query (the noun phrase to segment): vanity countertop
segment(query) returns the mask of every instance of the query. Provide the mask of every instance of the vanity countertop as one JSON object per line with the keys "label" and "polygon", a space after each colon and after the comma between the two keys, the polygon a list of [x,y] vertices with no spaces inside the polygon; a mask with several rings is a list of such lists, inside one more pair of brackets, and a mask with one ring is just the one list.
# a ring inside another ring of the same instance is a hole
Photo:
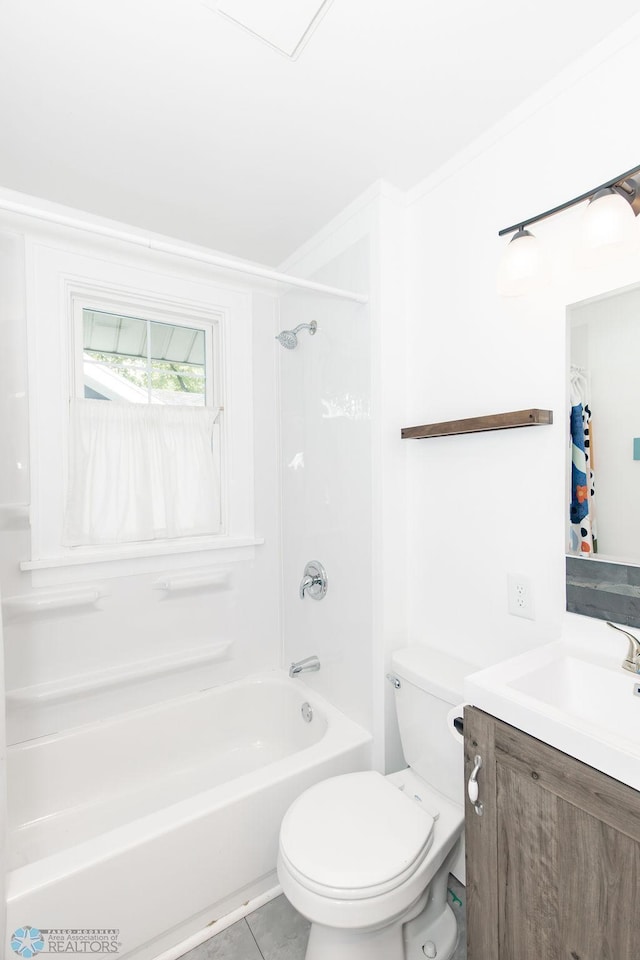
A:
{"label": "vanity countertop", "polygon": [[569,614],[561,638],[469,675],[465,681],[465,698],[469,703],[640,791],[640,675],[621,669],[628,645],[626,638],[607,627],[606,622]]}

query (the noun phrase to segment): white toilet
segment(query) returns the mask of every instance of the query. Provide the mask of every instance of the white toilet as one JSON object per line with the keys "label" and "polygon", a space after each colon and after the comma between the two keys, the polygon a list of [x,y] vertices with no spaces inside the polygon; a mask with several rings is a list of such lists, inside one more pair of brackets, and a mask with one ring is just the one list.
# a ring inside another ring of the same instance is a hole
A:
{"label": "white toilet", "polygon": [[450,871],[464,881],[463,830],[463,750],[448,727],[448,715],[462,699],[462,680],[474,667],[422,646],[398,651],[391,660],[396,682],[396,706],[403,749],[409,768],[385,777],[374,771],[346,774],[318,783],[299,796],[288,810],[281,825],[277,874],[288,901],[312,923],[305,960],[449,960],[456,948],[457,932],[455,917],[447,902],[447,878]]}

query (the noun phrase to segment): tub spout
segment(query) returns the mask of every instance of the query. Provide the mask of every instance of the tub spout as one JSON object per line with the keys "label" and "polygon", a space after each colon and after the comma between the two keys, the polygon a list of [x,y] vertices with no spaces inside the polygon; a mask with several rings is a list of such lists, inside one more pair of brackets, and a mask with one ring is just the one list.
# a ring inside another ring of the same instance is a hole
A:
{"label": "tub spout", "polygon": [[304,672],[315,672],[320,670],[320,663],[319,659],[315,654],[300,661],[292,662],[289,669],[289,676],[293,678]]}

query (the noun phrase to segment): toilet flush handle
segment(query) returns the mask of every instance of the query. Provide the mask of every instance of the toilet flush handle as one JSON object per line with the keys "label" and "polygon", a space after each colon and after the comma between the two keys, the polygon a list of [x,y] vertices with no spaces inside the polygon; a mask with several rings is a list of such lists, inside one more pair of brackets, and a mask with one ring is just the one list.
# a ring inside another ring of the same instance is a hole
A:
{"label": "toilet flush handle", "polygon": [[478,801],[479,793],[479,787],[477,779],[478,773],[482,766],[482,759],[480,755],[475,755],[474,760],[474,766],[469,779],[467,789],[469,799],[474,808],[476,814],[482,816],[483,812],[483,807],[482,803]]}

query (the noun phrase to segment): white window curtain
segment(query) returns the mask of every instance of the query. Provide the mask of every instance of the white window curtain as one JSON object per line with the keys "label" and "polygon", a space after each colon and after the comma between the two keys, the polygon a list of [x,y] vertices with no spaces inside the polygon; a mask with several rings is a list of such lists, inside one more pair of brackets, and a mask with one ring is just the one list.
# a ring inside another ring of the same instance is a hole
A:
{"label": "white window curtain", "polygon": [[64,543],[69,546],[140,541],[220,533],[221,523],[219,409],[131,404],[99,400],[72,399],[70,415],[69,490],[65,518]]}

